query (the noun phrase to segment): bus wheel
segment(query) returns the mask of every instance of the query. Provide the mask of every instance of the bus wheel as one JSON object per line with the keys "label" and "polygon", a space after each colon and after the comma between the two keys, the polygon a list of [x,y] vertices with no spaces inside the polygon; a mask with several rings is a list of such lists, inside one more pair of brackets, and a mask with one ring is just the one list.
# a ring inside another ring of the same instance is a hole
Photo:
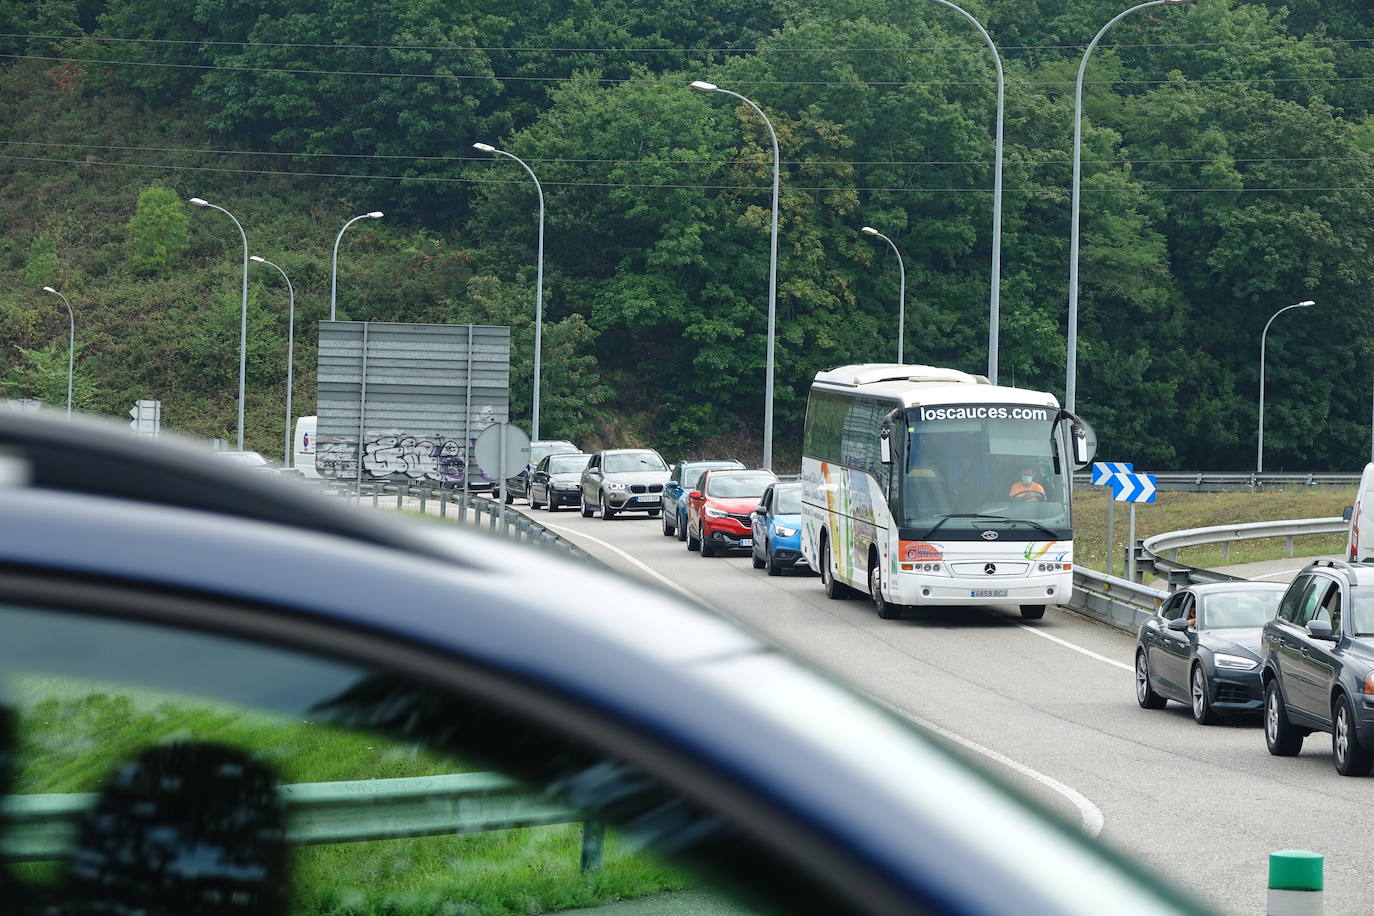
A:
{"label": "bus wheel", "polygon": [[901,606],[886,601],[881,591],[881,567],[875,556],[870,566],[869,577],[869,583],[870,593],[878,616],[882,619],[899,619],[901,615]]}
{"label": "bus wheel", "polygon": [[819,572],[824,590],[827,597],[833,600],[841,600],[850,597],[850,589],[835,579],[831,566],[831,559],[828,539],[824,539],[821,545],[819,560]]}
{"label": "bus wheel", "polygon": [[1042,619],[1045,613],[1046,605],[1020,605],[1020,612],[1023,619],[1030,620],[1035,620]]}

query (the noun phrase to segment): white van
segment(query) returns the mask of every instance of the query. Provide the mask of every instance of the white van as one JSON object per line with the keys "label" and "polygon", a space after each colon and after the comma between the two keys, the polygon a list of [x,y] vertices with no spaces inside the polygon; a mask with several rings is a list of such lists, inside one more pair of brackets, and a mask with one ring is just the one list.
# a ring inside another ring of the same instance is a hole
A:
{"label": "white van", "polygon": [[315,479],[320,477],[315,466],[316,436],[317,416],[303,416],[296,419],[293,453],[293,468],[304,477]]}
{"label": "white van", "polygon": [[1349,524],[1346,555],[1348,559],[1355,561],[1374,559],[1374,462],[1365,466],[1362,474],[1353,509],[1347,508],[1349,515]]}

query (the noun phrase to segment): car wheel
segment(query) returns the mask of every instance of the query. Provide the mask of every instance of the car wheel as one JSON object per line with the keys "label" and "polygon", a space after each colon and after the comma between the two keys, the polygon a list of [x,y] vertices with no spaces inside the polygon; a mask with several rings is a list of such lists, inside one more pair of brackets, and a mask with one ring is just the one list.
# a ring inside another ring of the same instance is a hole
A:
{"label": "car wheel", "polygon": [[545,507],[548,512],[552,513],[557,511],[559,507],[558,499],[556,495],[550,493],[547,503]]}
{"label": "car wheel", "polygon": [[601,519],[607,521],[615,517],[616,511],[609,505],[608,498],[604,491],[600,494],[600,501]]}
{"label": "car wheel", "polygon": [[1146,654],[1142,649],[1136,652],[1135,669],[1136,697],[1139,706],[1146,709],[1163,709],[1167,702],[1166,698],[1155,692],[1151,686]]}
{"label": "car wheel", "polygon": [[716,548],[705,536],[704,529],[701,534],[699,545],[700,555],[703,557],[712,557],[716,555]]}
{"label": "car wheel", "polygon": [[527,502],[531,510],[537,510],[543,506],[543,504],[534,498],[532,488],[527,497]]}
{"label": "car wheel", "polygon": [[590,518],[593,513],[593,509],[587,504],[584,493],[579,492],[579,505],[581,516],[585,518]]}
{"label": "car wheel", "polygon": [[688,531],[687,529],[685,538],[686,542],[686,547],[688,551],[698,551],[701,547],[701,543],[700,539],[693,536],[689,529]]}
{"label": "car wheel", "polygon": [[767,573],[770,576],[781,576],[783,568],[776,558],[771,549],[771,544],[765,545],[765,550]]}
{"label": "car wheel", "polygon": [[754,569],[763,569],[766,565],[766,560],[759,555],[758,550],[761,543],[756,539],[751,549],[751,560]]}
{"label": "car wheel", "polygon": [[1218,717],[1211,705],[1205,673],[1200,665],[1195,665],[1192,672],[1190,693],[1193,718],[1199,725],[1212,725],[1218,721]]}
{"label": "car wheel", "polygon": [[830,549],[828,539],[822,543],[820,554],[820,575],[826,596],[833,600],[843,600],[850,597],[850,591],[847,586],[837,581],[834,576],[831,567]]}
{"label": "car wheel", "polygon": [[1030,620],[1038,620],[1043,618],[1045,613],[1046,605],[1020,605],[1020,613],[1023,619]]}
{"label": "car wheel", "polygon": [[1337,697],[1333,706],[1333,730],[1332,734],[1333,760],[1337,772],[1344,776],[1367,776],[1374,767],[1374,751],[1361,745],[1356,725],[1356,721],[1349,702],[1345,696],[1341,695]]}
{"label": "car wheel", "polygon": [[1266,744],[1270,753],[1276,756],[1295,756],[1300,752],[1304,737],[1303,733],[1290,723],[1276,679],[1272,679],[1265,685],[1265,696],[1264,723]]}
{"label": "car wheel", "polygon": [[504,503],[508,505],[513,504],[515,497],[510,490],[508,483],[504,489]]}
{"label": "car wheel", "polygon": [[899,619],[901,615],[900,606],[887,601],[881,591],[881,566],[875,559],[870,565],[868,580],[870,593],[876,612],[881,619]]}
{"label": "car wheel", "polygon": [[663,537],[671,537],[675,535],[675,527],[670,524],[668,514],[664,513],[661,520],[662,530]]}
{"label": "car wheel", "polygon": [[685,515],[677,515],[678,521],[676,528],[676,535],[679,541],[686,541],[688,536],[687,525]]}

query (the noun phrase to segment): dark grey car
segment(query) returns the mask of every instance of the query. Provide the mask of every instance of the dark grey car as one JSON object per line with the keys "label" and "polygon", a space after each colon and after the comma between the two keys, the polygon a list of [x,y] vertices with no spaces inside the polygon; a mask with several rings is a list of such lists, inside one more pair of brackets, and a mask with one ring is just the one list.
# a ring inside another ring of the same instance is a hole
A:
{"label": "dark grey car", "polygon": [[1285,587],[1282,583],[1256,582],[1228,582],[1194,585],[1176,592],[1140,627],[1135,660],[1136,698],[1141,707],[1151,709],[1163,708],[1168,700],[1188,704],[1198,724],[1214,724],[1222,713],[1259,713],[1263,702],[1260,647],[1262,628],[1275,614]]}
{"label": "dark grey car", "polygon": [[1374,564],[1320,560],[1303,569],[1284,592],[1277,615],[1263,630],[1263,666],[1265,737],[1269,752],[1278,756],[1297,756],[1306,736],[1315,730],[1332,733],[1333,761],[1338,772],[1348,776],[1367,776],[1374,765]]}
{"label": "dark grey car", "polygon": [[531,477],[527,500],[532,510],[546,507],[549,512],[557,511],[562,505],[576,505],[579,501],[578,493],[581,474],[592,456],[588,454],[574,453],[549,454],[541,459]]}

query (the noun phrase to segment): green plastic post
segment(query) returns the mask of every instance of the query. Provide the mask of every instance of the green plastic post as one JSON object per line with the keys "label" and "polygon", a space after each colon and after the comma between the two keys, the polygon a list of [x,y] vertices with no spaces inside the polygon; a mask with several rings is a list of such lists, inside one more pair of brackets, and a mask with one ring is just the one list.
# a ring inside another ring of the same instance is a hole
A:
{"label": "green plastic post", "polygon": [[1323,891],[1323,872],[1324,856],[1313,852],[1300,850],[1283,850],[1269,854],[1269,889],[1305,891]]}

